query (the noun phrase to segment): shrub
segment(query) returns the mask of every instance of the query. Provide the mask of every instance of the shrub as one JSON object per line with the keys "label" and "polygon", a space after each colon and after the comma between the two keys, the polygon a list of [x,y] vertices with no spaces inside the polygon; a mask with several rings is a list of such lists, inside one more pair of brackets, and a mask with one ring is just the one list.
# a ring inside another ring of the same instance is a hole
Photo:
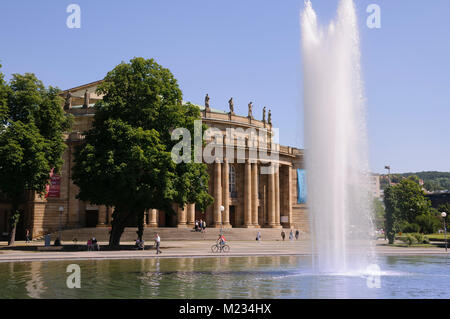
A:
{"label": "shrub", "polygon": [[412,234],[407,234],[406,236],[401,238],[401,240],[407,244],[409,246],[410,246],[417,243],[417,241],[416,237]]}
{"label": "shrub", "polygon": [[402,232],[407,233],[416,233],[420,232],[421,227],[418,224],[414,223],[410,223],[406,221],[405,221],[401,224],[400,228]]}
{"label": "shrub", "polygon": [[417,216],[415,220],[416,224],[420,226],[420,232],[424,233],[425,234],[431,234],[437,232],[437,230],[441,227],[441,223],[438,218],[430,214],[431,215],[423,215]]}
{"label": "shrub", "polygon": [[429,244],[429,242],[430,242],[428,237],[423,234],[417,233],[413,233],[415,234],[411,234],[416,240],[418,244]]}

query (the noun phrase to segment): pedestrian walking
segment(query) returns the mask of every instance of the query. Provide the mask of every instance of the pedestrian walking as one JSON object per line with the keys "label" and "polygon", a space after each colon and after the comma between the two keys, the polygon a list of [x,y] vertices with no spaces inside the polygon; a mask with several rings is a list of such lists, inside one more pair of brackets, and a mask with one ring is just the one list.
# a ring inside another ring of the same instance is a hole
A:
{"label": "pedestrian walking", "polygon": [[158,233],[156,233],[155,238],[155,244],[156,250],[156,254],[162,253],[160,249],[160,241],[161,241],[160,237]]}
{"label": "pedestrian walking", "polygon": [[26,237],[25,235],[26,239],[26,243],[29,243],[30,241],[30,233],[29,229],[26,229]]}
{"label": "pedestrian walking", "polygon": [[291,241],[293,240],[294,236],[293,230],[291,229],[290,233],[289,238]]}
{"label": "pedestrian walking", "polygon": [[281,235],[283,242],[285,239],[285,235],[286,237],[284,230],[281,231]]}
{"label": "pedestrian walking", "polygon": [[261,234],[259,230],[256,237],[256,240],[259,244],[261,240]]}
{"label": "pedestrian walking", "polygon": [[300,239],[299,238],[300,233],[299,230],[296,230],[295,235],[296,240]]}

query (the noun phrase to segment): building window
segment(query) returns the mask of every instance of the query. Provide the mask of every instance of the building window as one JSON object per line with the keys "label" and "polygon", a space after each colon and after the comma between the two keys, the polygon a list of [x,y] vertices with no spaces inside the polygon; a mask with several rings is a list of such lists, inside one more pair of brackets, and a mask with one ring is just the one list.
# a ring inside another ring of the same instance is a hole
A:
{"label": "building window", "polygon": [[233,165],[229,164],[229,190],[231,198],[235,198],[237,197],[236,186],[236,177],[235,168]]}

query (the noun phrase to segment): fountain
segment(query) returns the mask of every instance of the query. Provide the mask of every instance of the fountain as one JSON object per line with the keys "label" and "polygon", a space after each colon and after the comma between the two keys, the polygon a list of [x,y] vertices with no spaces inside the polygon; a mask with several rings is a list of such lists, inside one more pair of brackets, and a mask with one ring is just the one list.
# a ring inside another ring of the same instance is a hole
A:
{"label": "fountain", "polygon": [[371,222],[371,196],[369,190],[369,171],[365,113],[365,102],[361,76],[359,38],[355,8],[352,0],[340,0],[336,19],[326,27],[320,26],[310,1],[306,1],[304,10],[301,14],[302,46],[304,81],[305,143],[308,195],[308,205],[310,212],[312,241],[314,256],[314,267],[321,272],[336,273],[362,273],[370,262],[366,259],[371,251],[370,235],[372,229]]}

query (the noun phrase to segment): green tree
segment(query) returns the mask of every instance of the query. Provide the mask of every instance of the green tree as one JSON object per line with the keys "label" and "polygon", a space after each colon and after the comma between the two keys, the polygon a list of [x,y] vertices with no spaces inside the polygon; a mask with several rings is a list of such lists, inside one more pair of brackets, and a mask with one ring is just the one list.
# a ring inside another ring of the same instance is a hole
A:
{"label": "green tree", "polygon": [[417,216],[424,215],[429,215],[431,211],[431,202],[425,198],[424,193],[419,184],[415,180],[414,178],[410,179],[402,179],[397,185],[388,187],[385,191],[385,196],[384,200],[386,209],[386,230],[388,239],[390,244],[393,244],[395,238],[395,234],[400,231],[407,225],[416,223]]}
{"label": "green tree", "polygon": [[403,179],[400,183],[395,186],[397,190],[399,210],[401,215],[402,220],[404,220],[410,223],[414,223],[417,216],[421,215],[425,215],[429,213],[431,208],[431,201],[425,197],[425,195],[420,185],[413,179]]}
{"label": "green tree", "polygon": [[429,214],[420,215],[416,217],[416,223],[420,228],[420,232],[426,234],[432,234],[436,232],[442,225],[439,219],[436,214],[429,213]]}
{"label": "green tree", "polygon": [[9,84],[5,84],[2,74],[0,84],[0,114],[2,118],[2,125],[0,131],[0,191],[10,199],[12,204],[11,224],[12,228],[9,244],[13,246],[15,239],[16,227],[21,217],[19,207],[25,200],[24,195],[26,191],[32,191],[43,194],[49,181],[49,176],[51,169],[58,173],[62,164],[62,155],[65,148],[63,133],[70,127],[71,119],[64,114],[61,106],[62,100],[58,95],[59,90],[52,87],[46,88],[43,84],[34,74],[27,73],[24,75],[14,74]]}
{"label": "green tree", "polygon": [[400,214],[398,206],[398,195],[395,186],[390,186],[385,189],[384,193],[385,213],[385,225],[386,229],[385,230],[387,238],[388,238],[389,244],[393,244],[395,239],[395,234],[400,230],[401,224]]}
{"label": "green tree", "polygon": [[[0,131],[1,133],[3,129],[6,124],[8,113],[7,101],[8,91],[9,88],[5,82],[3,73],[0,72]],[[0,63],[0,70],[2,66]]]}
{"label": "green tree", "polygon": [[138,226],[138,236],[142,239],[144,210],[152,208],[174,213],[172,206],[173,202],[183,206],[187,203],[195,203],[201,210],[212,203],[212,198],[208,193],[208,176],[205,163],[187,163],[175,164],[171,158],[171,149],[178,141],[171,140],[171,132],[178,127],[187,128],[193,137],[194,121],[200,119],[200,109],[189,103],[181,105],[182,94],[174,77],[169,70],[160,66],[152,59],[134,58],[128,63],[121,63],[109,72],[97,92],[104,95],[103,100],[95,104],[96,112],[92,128],[85,134],[85,140],[76,150],[72,178],[80,190],[78,198],[99,205],[113,206],[114,210],[110,240],[110,246],[117,246],[126,225],[130,222],[136,222]]}
{"label": "green tree", "polygon": [[443,212],[447,212],[445,213],[450,214],[450,203],[447,203],[439,205],[437,211],[438,209],[439,214]]}

